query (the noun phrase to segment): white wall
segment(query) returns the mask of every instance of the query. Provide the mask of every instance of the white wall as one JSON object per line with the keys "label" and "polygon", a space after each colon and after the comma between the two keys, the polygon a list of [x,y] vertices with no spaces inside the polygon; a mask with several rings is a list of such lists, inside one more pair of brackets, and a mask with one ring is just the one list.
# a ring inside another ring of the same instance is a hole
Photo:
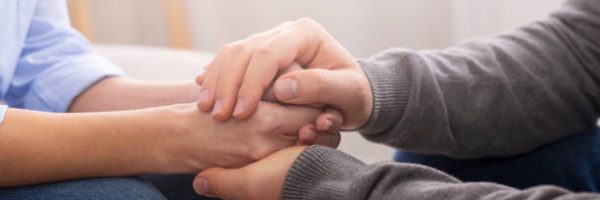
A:
{"label": "white wall", "polygon": [[525,25],[539,19],[544,19],[553,10],[557,9],[564,0],[454,0],[453,10],[454,32],[454,41],[461,41],[467,39],[478,37],[486,37],[506,30]]}
{"label": "white wall", "polygon": [[89,0],[90,4],[90,14],[92,23],[93,33],[95,41],[102,43],[136,44],[145,45],[150,45],[165,46],[168,44],[167,39],[167,34],[164,28],[166,27],[162,15],[162,11],[160,7],[160,0]]}
{"label": "white wall", "polygon": [[451,29],[452,16],[450,10],[452,1],[426,0],[384,0],[362,1],[331,0],[327,1],[315,0],[306,0],[284,1],[261,0],[249,1],[239,0],[237,1],[190,1],[190,7],[197,9],[190,13],[190,17],[194,20],[191,31],[198,37],[194,38],[194,46],[202,49],[215,50],[225,42],[240,39],[250,34],[269,29],[284,21],[297,19],[303,17],[311,17],[322,24],[352,52],[359,56],[365,56],[391,46],[404,46],[420,48],[427,47],[437,47],[447,44],[452,38],[452,34],[441,34]]}
{"label": "white wall", "polygon": [[[193,44],[196,49],[213,52],[225,43],[241,39],[253,33],[269,29],[286,20],[292,20],[302,17],[311,17],[320,22],[352,52],[359,57],[364,57],[386,48],[399,46],[413,48],[435,48],[447,46],[468,38],[486,36],[542,18],[559,5],[562,0],[382,0],[360,1],[336,0],[288,0],[284,1],[264,0],[186,0]],[[90,0],[92,4],[92,13],[96,39],[101,43],[124,43],[162,46],[167,44],[159,0]]]}

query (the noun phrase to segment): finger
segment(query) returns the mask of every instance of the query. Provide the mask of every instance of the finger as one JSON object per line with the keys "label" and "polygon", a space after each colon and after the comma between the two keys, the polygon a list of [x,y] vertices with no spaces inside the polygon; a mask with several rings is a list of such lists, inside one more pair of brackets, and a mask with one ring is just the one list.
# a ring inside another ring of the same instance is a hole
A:
{"label": "finger", "polygon": [[[273,102],[277,102],[277,101],[273,93],[273,84],[271,84],[263,95],[262,100],[264,101]],[[301,65],[299,63],[295,62],[290,66],[288,68],[283,71],[279,72],[276,76],[277,77],[282,76],[280,75],[286,74],[291,72],[303,70]],[[315,108],[319,108],[322,106],[318,106]]]}
{"label": "finger", "polygon": [[312,144],[316,144],[328,146],[333,148],[337,148],[338,147],[341,140],[341,135],[339,129],[337,130],[335,130],[323,132],[319,132],[318,135],[317,140]]}
{"label": "finger", "polygon": [[317,140],[318,138],[318,134],[316,128],[313,124],[308,124],[301,127],[298,134],[298,138],[297,145],[309,145],[314,144]]}
{"label": "finger", "polygon": [[200,110],[204,112],[208,112],[212,111],[215,102],[214,97],[214,91],[216,90],[219,74],[220,69],[224,62],[227,55],[225,55],[225,49],[222,48],[217,54],[217,56],[209,63],[208,67],[203,75],[204,77],[202,81],[202,88],[199,97],[198,106]]}
{"label": "finger", "polygon": [[367,113],[367,103],[365,99],[368,95],[364,86],[361,79],[355,71],[347,70],[306,69],[308,70],[297,71],[282,75],[275,82],[273,88],[276,99],[282,102],[292,104],[300,104],[304,105],[321,104],[330,105],[342,111],[344,124],[358,124],[357,116],[362,116],[362,113]]}
{"label": "finger", "polygon": [[196,77],[195,80],[197,85],[202,86],[204,80],[206,75],[206,70],[202,70]]}
{"label": "finger", "polygon": [[318,131],[331,131],[338,130],[343,124],[343,117],[342,113],[338,109],[332,108],[326,108],[325,112],[317,117],[316,123],[316,127]]}
{"label": "finger", "polygon": [[[229,119],[236,103],[237,93],[243,77],[246,72],[246,68],[252,52],[253,50],[252,44],[243,43],[237,42],[239,43],[233,43],[228,45],[227,54],[229,55],[221,68],[219,72],[218,88],[215,92],[215,106],[212,113],[214,119],[221,121],[224,121]],[[237,103],[244,103],[238,101]]]}
{"label": "finger", "polygon": [[288,28],[284,29],[268,41],[262,46],[258,48],[252,57],[245,76],[238,94],[238,98],[243,100],[245,103],[234,116],[238,119],[245,119],[254,113],[260,99],[265,91],[273,81],[278,70],[284,70],[288,67],[299,57],[303,57],[306,52],[315,51],[318,41],[311,41],[309,36],[310,34],[307,30],[303,30],[296,26],[291,26]]}
{"label": "finger", "polygon": [[[232,45],[226,45],[220,49],[217,53],[217,55],[213,61],[209,63],[207,71],[202,80],[203,84],[203,90],[200,95],[199,106],[200,110],[207,112],[212,111],[215,103],[215,91],[219,90],[218,87],[219,78],[222,76],[223,66],[227,60],[227,58],[240,56],[231,54]],[[283,28],[290,25],[292,22],[286,22],[271,30],[253,35],[245,40],[251,43],[261,44],[265,42],[273,35],[279,32]],[[225,104],[221,101],[220,105],[222,109]]]}
{"label": "finger", "polygon": [[210,168],[199,173],[195,178],[193,182],[193,187],[196,193],[207,196],[216,197],[220,197],[226,199],[243,199],[247,195],[242,192],[246,191],[244,187],[248,187],[244,181],[245,179],[239,177],[246,177],[242,170],[238,169]]}
{"label": "finger", "polygon": [[[262,122],[258,124],[266,124],[262,127],[266,128],[265,132],[273,135],[264,138],[271,138],[274,136],[278,138],[280,142],[270,142],[271,149],[278,149],[296,144],[298,144],[299,134],[301,132],[302,127],[308,124],[313,124],[317,116],[322,112],[318,109],[310,108],[302,106],[286,105],[286,106],[274,103],[262,102],[256,116],[263,116]],[[312,129],[316,132],[316,129]],[[289,142],[282,142],[287,141]]]}
{"label": "finger", "polygon": [[279,121],[281,124],[279,131],[286,133],[298,133],[301,127],[307,124],[313,124],[321,111],[318,109],[301,106],[290,105],[270,104],[272,105],[280,107],[279,111],[274,113],[273,117],[276,117],[276,121]]}
{"label": "finger", "polygon": [[283,23],[274,29],[253,35],[246,39],[239,42],[235,42],[228,45],[228,56],[220,71],[220,77],[218,81],[218,89],[216,92],[216,102],[221,104],[217,111],[216,107],[213,111],[213,117],[220,121],[228,120],[232,114],[236,112],[235,108],[243,108],[246,102],[242,99],[237,99],[237,95],[242,81],[247,71],[249,61],[255,50],[258,46],[264,43],[279,32],[283,27],[288,26],[290,22]]}

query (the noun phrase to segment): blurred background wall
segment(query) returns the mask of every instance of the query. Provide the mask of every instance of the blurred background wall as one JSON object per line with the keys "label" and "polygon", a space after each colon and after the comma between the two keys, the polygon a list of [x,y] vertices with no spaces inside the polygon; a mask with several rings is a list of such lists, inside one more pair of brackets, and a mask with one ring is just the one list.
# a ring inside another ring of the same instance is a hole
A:
{"label": "blurred background wall", "polygon": [[329,0],[289,0],[283,1],[267,0],[90,0],[84,0],[88,2],[91,32],[96,43],[117,43],[159,46],[168,46],[167,20],[164,16],[164,2],[173,1],[181,1],[183,6],[180,14],[184,16],[190,38],[190,47],[201,51],[214,52],[225,43],[241,39],[253,33],[269,29],[286,20],[293,20],[303,17],[310,17],[321,23],[353,53],[358,57],[365,57],[383,49],[391,47],[428,48],[439,48],[454,44],[469,38],[489,36],[504,30],[516,27],[544,17],[551,11],[559,6],[562,0],[371,0],[367,1]]}

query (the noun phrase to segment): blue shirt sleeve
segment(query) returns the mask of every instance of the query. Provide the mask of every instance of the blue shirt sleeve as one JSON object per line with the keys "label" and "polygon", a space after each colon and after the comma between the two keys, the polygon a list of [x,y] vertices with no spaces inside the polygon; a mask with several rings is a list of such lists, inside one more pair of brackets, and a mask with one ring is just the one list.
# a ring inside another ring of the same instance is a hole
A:
{"label": "blue shirt sleeve", "polygon": [[4,120],[4,118],[7,108],[8,108],[7,105],[0,105],[0,126],[1,126]]}
{"label": "blue shirt sleeve", "polygon": [[123,75],[122,71],[104,58],[92,52],[91,47],[84,37],[70,26],[65,2],[57,0],[46,0],[37,2],[34,15],[31,20],[23,48],[18,61],[14,76],[10,84],[5,100],[10,107],[52,112],[66,112],[74,99],[87,88],[104,77]]}

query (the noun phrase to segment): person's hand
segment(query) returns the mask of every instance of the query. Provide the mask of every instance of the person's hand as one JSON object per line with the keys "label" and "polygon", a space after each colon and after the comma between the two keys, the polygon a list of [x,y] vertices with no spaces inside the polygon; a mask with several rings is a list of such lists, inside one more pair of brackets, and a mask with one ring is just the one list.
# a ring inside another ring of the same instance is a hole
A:
{"label": "person's hand", "polygon": [[[177,105],[170,107],[175,111],[160,117],[165,119],[165,124],[170,124],[175,130],[165,130],[173,132],[172,136],[167,139],[170,153],[172,162],[167,163],[176,163],[181,169],[170,169],[168,173],[177,173],[195,171],[211,167],[239,167],[260,159],[280,149],[298,144],[298,134],[317,135],[315,127],[307,124],[312,124],[317,116],[321,111],[317,109],[298,106],[284,105],[262,102],[253,116],[247,120],[241,121],[230,121],[223,123],[218,123],[209,115],[199,112],[194,104],[187,104]],[[320,133],[315,143],[335,147],[339,144],[340,138],[339,131],[326,133]],[[185,161],[184,165],[180,165],[181,161]]]}
{"label": "person's hand", "polygon": [[271,200],[280,199],[281,191],[287,174],[293,163],[306,147],[304,146],[297,146],[280,150],[261,160],[241,168],[237,169],[211,168],[201,172],[196,177],[193,183],[194,190],[198,193],[202,195],[234,200],[243,199],[252,199]]}
{"label": "person's hand", "polygon": [[[197,77],[196,81],[204,87],[200,95],[198,106],[201,111],[207,112],[211,111],[214,118],[221,121],[227,120],[232,116],[237,119],[246,119],[253,115],[258,107],[260,99],[280,72],[284,71],[295,62],[308,69],[284,74],[279,77],[273,86],[276,99],[282,102],[294,104],[329,105],[342,111],[344,128],[358,128],[368,120],[372,107],[372,96],[368,80],[350,53],[341,46],[324,28],[312,20],[308,19],[301,19],[297,21],[284,23],[273,29],[227,45],[218,52],[216,57],[209,65],[206,71]],[[326,112],[317,121],[316,125],[319,130],[326,130],[343,120],[338,118],[331,112]]]}

